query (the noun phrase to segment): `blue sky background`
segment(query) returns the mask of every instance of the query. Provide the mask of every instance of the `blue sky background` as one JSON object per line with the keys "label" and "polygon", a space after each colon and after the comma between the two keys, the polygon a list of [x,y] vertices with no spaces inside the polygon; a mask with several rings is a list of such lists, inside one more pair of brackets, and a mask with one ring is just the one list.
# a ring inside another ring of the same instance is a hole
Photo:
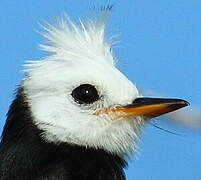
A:
{"label": "blue sky background", "polygon": [[[1,132],[5,120],[5,116],[9,105],[13,98],[13,93],[16,86],[25,75],[21,72],[24,61],[30,59],[39,59],[45,54],[37,49],[37,44],[44,42],[43,38],[35,31],[42,28],[37,24],[43,20],[54,22],[55,18],[65,12],[75,20],[82,19],[98,14],[93,8],[94,6],[99,7],[109,2],[115,5],[108,27],[108,34],[120,34],[119,43],[114,50],[119,60],[119,68],[147,95],[151,95],[157,93],[165,96],[183,98],[191,102],[192,106],[201,107],[201,0],[119,0],[108,1],[92,0],[59,0],[55,1],[45,0],[14,0],[10,1],[6,0],[1,0],[0,5],[0,115],[0,130]],[[126,171],[128,180],[140,179],[141,180],[201,180],[201,132],[188,129],[177,125],[167,120],[159,118],[155,121],[163,128],[182,134],[179,136],[167,133],[152,126],[148,125],[144,128],[142,138],[139,144],[141,150],[137,158],[133,157],[129,163],[129,167]]]}

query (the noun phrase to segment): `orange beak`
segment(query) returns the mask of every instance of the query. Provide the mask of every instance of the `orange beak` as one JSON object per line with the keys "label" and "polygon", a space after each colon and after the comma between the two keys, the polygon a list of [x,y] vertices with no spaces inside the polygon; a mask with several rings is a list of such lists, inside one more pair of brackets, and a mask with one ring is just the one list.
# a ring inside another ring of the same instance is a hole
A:
{"label": "orange beak", "polygon": [[103,114],[109,115],[111,115],[115,118],[113,119],[122,118],[127,118],[137,116],[143,116],[149,118],[157,117],[158,116],[171,112],[189,105],[190,104],[186,101],[181,99],[174,99],[156,98],[138,98],[134,100],[133,103],[125,106],[118,107],[106,109],[99,112],[98,111],[98,115],[105,115]]}

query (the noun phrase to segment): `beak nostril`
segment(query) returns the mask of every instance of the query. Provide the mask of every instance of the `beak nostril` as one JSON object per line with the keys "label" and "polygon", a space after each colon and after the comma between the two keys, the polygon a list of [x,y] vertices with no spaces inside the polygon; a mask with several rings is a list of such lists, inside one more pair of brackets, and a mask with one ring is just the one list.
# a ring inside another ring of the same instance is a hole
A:
{"label": "beak nostril", "polygon": [[[135,101],[134,99],[132,105],[140,105],[143,104],[141,105],[147,104],[145,105],[153,104],[153,98],[143,97],[139,98],[136,98]],[[157,98],[154,98],[154,101],[158,102],[157,101],[161,103],[161,99]]]}
{"label": "beak nostril", "polygon": [[135,99],[134,99],[132,103],[135,104],[141,103],[144,102],[144,98],[137,98]]}

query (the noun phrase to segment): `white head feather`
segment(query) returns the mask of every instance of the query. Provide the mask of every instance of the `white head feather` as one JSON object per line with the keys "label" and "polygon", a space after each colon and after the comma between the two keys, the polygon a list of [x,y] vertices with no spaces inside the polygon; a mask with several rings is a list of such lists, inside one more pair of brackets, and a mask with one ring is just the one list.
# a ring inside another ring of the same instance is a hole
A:
{"label": "white head feather", "polygon": [[[40,129],[44,130],[43,138],[48,141],[55,143],[65,142],[88,147],[100,148],[112,153],[116,153],[122,155],[129,154],[135,150],[135,141],[139,134],[140,128],[143,123],[142,119],[138,117],[131,119],[123,119],[113,120],[108,116],[100,116],[94,113],[102,109],[108,108],[113,106],[130,104],[135,98],[139,97],[138,89],[115,67],[115,62],[114,57],[111,51],[111,45],[105,39],[105,21],[90,21],[90,23],[77,25],[68,18],[60,20],[58,26],[47,25],[45,28],[46,32],[42,35],[51,42],[47,45],[41,45],[42,49],[50,53],[51,55],[40,61],[33,61],[28,64],[26,70],[28,74],[22,85],[26,95],[34,118],[34,122]],[[100,98],[95,102],[91,104],[80,104],[75,101],[71,94],[73,90],[82,84],[90,84],[96,87]]]}

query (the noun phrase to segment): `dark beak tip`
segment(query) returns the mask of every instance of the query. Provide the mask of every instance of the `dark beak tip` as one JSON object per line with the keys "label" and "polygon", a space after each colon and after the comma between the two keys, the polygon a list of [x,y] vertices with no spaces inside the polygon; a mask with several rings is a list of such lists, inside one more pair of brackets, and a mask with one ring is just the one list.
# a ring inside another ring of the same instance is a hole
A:
{"label": "dark beak tip", "polygon": [[183,107],[190,106],[190,103],[188,101],[184,100],[183,101],[182,99],[178,101],[178,105],[179,104]]}
{"label": "dark beak tip", "polygon": [[188,106],[191,104],[187,101],[182,99],[174,99],[158,98],[153,98],[141,97],[143,98],[138,98],[133,101],[132,105],[147,104],[151,104],[155,103],[155,104],[159,103],[157,104],[161,103],[159,104],[165,103],[170,104],[168,103],[172,104],[183,105],[183,107]]}
{"label": "dark beak tip", "polygon": [[185,104],[185,106],[190,106],[190,103],[186,101]]}
{"label": "dark beak tip", "polygon": [[170,111],[175,111],[179,109],[183,108],[190,105],[190,103],[188,101],[180,99],[175,100],[177,101],[172,102],[172,105],[171,102],[169,107],[173,110]]}

